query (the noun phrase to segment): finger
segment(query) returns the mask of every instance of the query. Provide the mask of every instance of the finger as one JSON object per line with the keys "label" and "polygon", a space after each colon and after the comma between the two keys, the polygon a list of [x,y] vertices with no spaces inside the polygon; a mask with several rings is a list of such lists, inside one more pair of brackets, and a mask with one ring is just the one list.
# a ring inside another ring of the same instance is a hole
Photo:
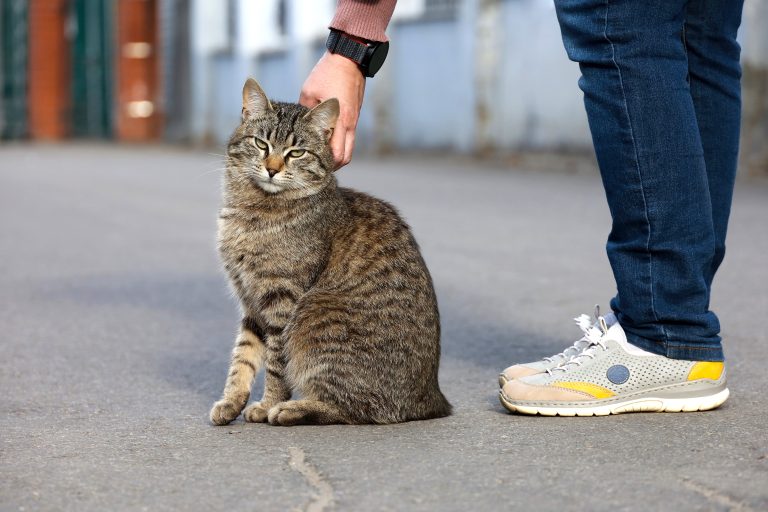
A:
{"label": "finger", "polygon": [[345,140],[347,136],[347,129],[340,123],[338,123],[333,133],[330,143],[334,159],[334,163],[337,169],[345,164],[344,159],[346,143]]}
{"label": "finger", "polygon": [[299,102],[302,105],[308,108],[312,108],[316,106],[321,102],[315,95],[306,94],[303,90],[300,95]]}
{"label": "finger", "polygon": [[345,138],[345,145],[342,166],[347,165],[351,161],[354,148],[355,140],[355,130],[349,130]]}

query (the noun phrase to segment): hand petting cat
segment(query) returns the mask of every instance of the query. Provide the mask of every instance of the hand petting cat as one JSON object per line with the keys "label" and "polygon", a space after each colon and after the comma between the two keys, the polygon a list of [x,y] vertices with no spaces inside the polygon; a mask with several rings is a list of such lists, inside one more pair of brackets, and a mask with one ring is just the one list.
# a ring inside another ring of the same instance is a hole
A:
{"label": "hand petting cat", "polygon": [[327,53],[320,59],[304,83],[300,95],[299,104],[312,109],[321,102],[330,98],[338,98],[340,106],[340,114],[331,141],[335,164],[337,169],[347,164],[351,161],[355,140],[355,132],[363,100],[365,85],[365,79],[356,64],[343,56]]}

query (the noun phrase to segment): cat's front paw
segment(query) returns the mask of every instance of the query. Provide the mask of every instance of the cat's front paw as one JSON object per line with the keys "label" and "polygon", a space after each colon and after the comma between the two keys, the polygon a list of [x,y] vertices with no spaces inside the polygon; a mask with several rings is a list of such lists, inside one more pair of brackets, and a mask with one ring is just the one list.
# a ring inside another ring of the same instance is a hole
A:
{"label": "cat's front paw", "polygon": [[266,423],[268,420],[268,410],[262,406],[261,402],[255,402],[247,407],[243,412],[243,416],[245,421],[249,422],[260,423]]}
{"label": "cat's front paw", "polygon": [[223,399],[216,402],[213,406],[210,412],[210,421],[216,425],[226,425],[235,419],[240,413],[242,409],[242,406],[238,406],[233,400]]}

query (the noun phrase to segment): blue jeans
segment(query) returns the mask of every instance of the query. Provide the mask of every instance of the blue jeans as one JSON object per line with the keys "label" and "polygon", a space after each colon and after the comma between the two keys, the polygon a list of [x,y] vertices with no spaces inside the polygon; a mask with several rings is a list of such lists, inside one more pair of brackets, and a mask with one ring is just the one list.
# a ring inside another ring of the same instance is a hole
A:
{"label": "blue jeans", "polygon": [[740,123],[740,48],[735,39],[741,20],[742,0],[555,0],[564,43],[570,59],[579,63],[582,74],[579,85],[582,90],[593,141],[613,222],[606,248],[618,288],[611,305],[630,342],[646,350],[677,359],[719,361],[723,359],[718,317],[709,308],[712,280],[723,258],[736,169]]}

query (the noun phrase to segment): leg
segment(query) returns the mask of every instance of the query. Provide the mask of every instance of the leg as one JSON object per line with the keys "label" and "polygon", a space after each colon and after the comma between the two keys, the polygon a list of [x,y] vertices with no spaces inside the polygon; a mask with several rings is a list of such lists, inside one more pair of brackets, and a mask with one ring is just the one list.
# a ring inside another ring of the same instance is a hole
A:
{"label": "leg", "polygon": [[265,347],[263,342],[250,326],[252,323],[246,318],[242,322],[234,347],[229,371],[223,394],[222,399],[215,403],[210,413],[210,421],[217,425],[224,425],[229,423],[239,415],[248,400],[253,380],[264,355]]}
{"label": "leg", "polygon": [[583,75],[579,83],[583,92],[592,136],[613,221],[607,249],[619,292],[611,304],[631,343],[646,350],[673,358],[722,361],[718,319],[709,309],[709,291],[707,279],[715,254],[715,236],[708,178],[696,116],[688,82],[688,62],[682,39],[686,0],[656,0],[648,3],[629,0],[556,0],[557,12],[569,58],[578,62]]}
{"label": "leg", "polygon": [[688,56],[690,88],[702,143],[710,193],[715,239],[715,253],[711,265],[705,272],[705,278],[710,289],[713,278],[725,255],[725,240],[737,167],[741,114],[740,83],[740,48],[736,40],[737,33],[741,20],[743,0],[695,0],[688,3],[685,25],[685,42]]}
{"label": "leg", "polygon": [[289,399],[292,391],[285,381],[285,369],[286,363],[283,351],[283,344],[281,338],[281,328],[268,328],[266,338],[266,353],[265,364],[266,370],[264,395],[261,400],[248,406],[244,412],[244,419],[249,422],[266,422],[268,418],[268,412],[274,405]]}
{"label": "leg", "polygon": [[328,403],[315,400],[296,400],[278,403],[269,410],[268,415],[268,422],[273,425],[288,426],[302,424],[345,424],[350,423],[349,419],[345,417],[337,407]]}

